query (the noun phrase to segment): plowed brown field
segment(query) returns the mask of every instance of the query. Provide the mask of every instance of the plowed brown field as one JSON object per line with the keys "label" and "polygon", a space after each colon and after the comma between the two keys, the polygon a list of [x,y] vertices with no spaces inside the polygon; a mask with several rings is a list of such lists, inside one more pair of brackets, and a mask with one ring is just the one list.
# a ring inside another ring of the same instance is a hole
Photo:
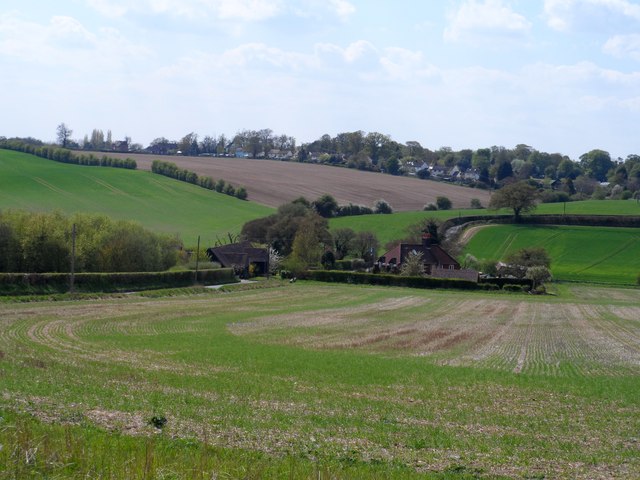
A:
{"label": "plowed brown field", "polygon": [[469,207],[472,198],[478,198],[485,206],[490,199],[487,191],[438,182],[406,177],[401,177],[322,165],[251,159],[146,155],[138,154],[114,154],[110,156],[124,158],[128,157],[136,159],[139,169],[150,170],[153,160],[158,159],[175,163],[181,167],[195,172],[200,175],[205,175],[247,188],[249,195],[249,200],[269,206],[276,207],[301,196],[313,200],[326,193],[333,195],[340,205],[351,203],[370,206],[378,199],[384,199],[397,211],[409,211],[422,210],[425,204],[435,203],[437,196],[446,196],[452,201],[455,208]]}

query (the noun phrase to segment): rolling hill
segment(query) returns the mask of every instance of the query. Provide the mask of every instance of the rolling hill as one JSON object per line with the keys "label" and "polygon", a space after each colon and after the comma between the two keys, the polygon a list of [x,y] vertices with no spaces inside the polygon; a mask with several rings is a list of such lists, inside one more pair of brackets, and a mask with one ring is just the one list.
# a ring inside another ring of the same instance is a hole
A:
{"label": "rolling hill", "polygon": [[447,196],[456,208],[464,208],[470,205],[471,199],[478,198],[484,206],[489,202],[489,191],[414,178],[390,175],[322,165],[280,161],[233,158],[166,156],[157,156],[142,154],[110,154],[111,156],[123,158],[130,157],[135,159],[139,169],[150,170],[153,160],[158,159],[175,163],[179,166],[197,173],[223,179],[248,188],[250,200],[272,207],[276,207],[302,196],[312,201],[325,193],[333,195],[340,204],[352,203],[371,207],[377,199],[384,199],[397,211],[409,211],[422,210],[425,204],[435,203],[437,196]]}
{"label": "rolling hill", "polygon": [[0,209],[19,209],[33,211],[44,211],[59,210],[66,213],[83,212],[102,213],[114,218],[134,220],[154,231],[180,236],[187,245],[195,245],[198,235],[202,236],[202,244],[212,244],[219,237],[225,236],[227,232],[238,233],[245,222],[270,214],[273,210],[268,207],[251,202],[243,201],[189,184],[146,172],[107,168],[70,165],[58,163],[21,153],[0,149]]}

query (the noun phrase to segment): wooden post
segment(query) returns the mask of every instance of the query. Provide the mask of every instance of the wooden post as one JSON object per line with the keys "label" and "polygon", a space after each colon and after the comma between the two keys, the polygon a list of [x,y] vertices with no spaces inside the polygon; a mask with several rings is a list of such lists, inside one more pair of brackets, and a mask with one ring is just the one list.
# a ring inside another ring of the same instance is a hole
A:
{"label": "wooden post", "polygon": [[197,242],[196,259],[195,278],[195,282],[193,283],[197,283],[198,281],[199,261],[200,240],[200,235],[199,234]]}
{"label": "wooden post", "polygon": [[70,293],[74,293],[75,287],[74,282],[75,284],[75,267],[76,245],[76,224],[74,223],[72,227],[72,248],[71,255],[70,278]]}

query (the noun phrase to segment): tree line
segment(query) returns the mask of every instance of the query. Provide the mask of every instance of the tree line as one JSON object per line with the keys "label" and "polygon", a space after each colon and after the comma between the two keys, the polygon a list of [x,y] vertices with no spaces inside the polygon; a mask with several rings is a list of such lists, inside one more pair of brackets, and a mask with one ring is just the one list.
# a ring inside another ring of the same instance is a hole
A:
{"label": "tree line", "polygon": [[[341,132],[334,136],[325,134],[313,141],[299,145],[294,137],[284,134],[276,134],[269,128],[256,130],[243,129],[230,137],[224,134],[201,136],[192,131],[176,141],[157,136],[147,147],[132,143],[129,137],[119,142],[113,141],[110,129],[106,133],[96,128],[80,142],[71,141],[72,130],[63,123],[58,128],[58,141],[60,145],[90,150],[111,149],[166,155],[247,157],[256,159],[265,158],[291,161],[319,163],[397,175],[414,175],[420,178],[439,178],[481,188],[500,188],[515,181],[533,179],[554,184],[553,189],[567,195],[550,195],[542,201],[561,201],[590,198],[630,198],[640,192],[640,156],[632,153],[625,158],[612,158],[608,152],[599,149],[588,151],[575,160],[561,153],[547,153],[522,143],[510,148],[495,146],[484,148],[454,150],[447,146],[434,150],[424,147],[417,141],[397,142],[384,133],[363,131]],[[471,176],[456,175],[464,172],[474,172]],[[444,175],[435,175],[439,171],[444,171]]]}
{"label": "tree line", "polygon": [[87,154],[78,154],[66,148],[61,148],[44,144],[38,140],[32,139],[7,139],[0,136],[0,148],[28,153],[42,158],[64,163],[89,166],[99,166],[129,169],[136,169],[137,165],[136,161],[130,158],[121,159],[103,155],[99,157],[91,153]]}

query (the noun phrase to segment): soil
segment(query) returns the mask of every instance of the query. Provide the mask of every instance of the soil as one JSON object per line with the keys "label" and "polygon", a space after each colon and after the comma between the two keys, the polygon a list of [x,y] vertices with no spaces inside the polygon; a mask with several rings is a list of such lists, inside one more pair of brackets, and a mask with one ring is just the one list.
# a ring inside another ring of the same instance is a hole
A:
{"label": "soil", "polygon": [[438,196],[446,196],[451,200],[454,208],[468,208],[472,199],[477,197],[483,205],[487,205],[490,199],[487,191],[427,180],[322,165],[280,161],[233,158],[166,156],[160,156],[141,154],[123,154],[111,153],[112,157],[135,159],[140,170],[150,170],[152,162],[157,159],[174,163],[182,168],[217,179],[222,179],[237,186],[243,186],[248,190],[249,200],[272,207],[277,207],[302,196],[312,201],[325,193],[332,194],[341,205],[350,203],[371,207],[376,200],[385,199],[395,211],[411,211],[422,210],[425,204],[435,203]]}

